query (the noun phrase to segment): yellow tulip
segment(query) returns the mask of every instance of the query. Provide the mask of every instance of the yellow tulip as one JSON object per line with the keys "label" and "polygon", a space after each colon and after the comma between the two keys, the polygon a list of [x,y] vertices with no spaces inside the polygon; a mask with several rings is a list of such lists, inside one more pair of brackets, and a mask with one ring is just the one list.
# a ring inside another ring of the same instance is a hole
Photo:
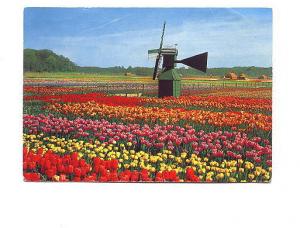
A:
{"label": "yellow tulip", "polygon": [[237,182],[236,178],[230,177],[229,180],[229,182]]}
{"label": "yellow tulip", "polygon": [[186,152],[182,152],[181,154],[181,158],[184,158],[182,159],[186,158],[187,154]]}
{"label": "yellow tulip", "polygon": [[255,178],[255,175],[253,174],[248,174],[249,179],[251,180]]}
{"label": "yellow tulip", "polygon": [[216,179],[218,180],[222,180],[224,178],[224,174],[222,173],[220,173],[216,175]]}
{"label": "yellow tulip", "polygon": [[244,173],[244,168],[239,168],[239,172]]}
{"label": "yellow tulip", "polygon": [[55,181],[59,181],[59,176],[58,175],[54,175],[53,178]]}

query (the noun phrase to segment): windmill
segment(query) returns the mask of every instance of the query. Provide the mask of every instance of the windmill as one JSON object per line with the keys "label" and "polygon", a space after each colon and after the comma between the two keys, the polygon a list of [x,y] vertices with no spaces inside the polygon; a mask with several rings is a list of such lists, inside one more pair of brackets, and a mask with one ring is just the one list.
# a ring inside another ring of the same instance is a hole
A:
{"label": "windmill", "polygon": [[[175,68],[177,63],[181,63],[206,73],[207,67],[207,62],[208,52],[200,54],[181,60],[177,60],[178,51],[175,44],[175,48],[169,48],[163,47],[163,42],[166,22],[164,22],[163,27],[159,49],[148,50],[148,55],[157,54],[154,69],[153,76],[153,80],[158,79],[159,90],[158,97],[163,97],[170,96],[179,97],[181,93],[181,77]],[[160,65],[162,60],[162,66]]]}

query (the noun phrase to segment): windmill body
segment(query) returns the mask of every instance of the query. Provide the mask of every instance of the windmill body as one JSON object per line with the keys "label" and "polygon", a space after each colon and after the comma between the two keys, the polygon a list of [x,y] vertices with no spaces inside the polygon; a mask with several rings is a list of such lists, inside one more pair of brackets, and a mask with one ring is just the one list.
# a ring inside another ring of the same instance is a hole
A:
{"label": "windmill body", "polygon": [[175,68],[176,66],[176,60],[178,52],[179,51],[175,48],[163,48],[162,51],[162,57],[163,61],[162,66],[162,70],[158,76],[158,97],[163,97],[170,96],[179,97],[181,93],[181,78],[179,74]]}
{"label": "windmill body", "polygon": [[[157,54],[156,59],[153,76],[153,80],[158,79],[158,97],[162,98],[163,97],[171,96],[178,97],[181,95],[181,78],[180,74],[176,71],[176,63],[181,63],[199,70],[205,72],[207,68],[207,58],[208,54],[207,52],[197,55],[181,60],[177,60],[178,51],[177,48],[163,48],[163,41],[165,28],[165,24],[164,22],[160,45],[159,49],[148,50],[148,54]],[[162,59],[162,64],[161,71],[159,71],[159,67],[161,62]]]}

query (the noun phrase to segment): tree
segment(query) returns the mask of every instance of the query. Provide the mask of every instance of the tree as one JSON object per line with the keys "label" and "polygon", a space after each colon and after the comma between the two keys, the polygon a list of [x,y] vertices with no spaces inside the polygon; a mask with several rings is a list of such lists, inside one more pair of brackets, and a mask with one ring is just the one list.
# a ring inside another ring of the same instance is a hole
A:
{"label": "tree", "polygon": [[46,71],[47,72],[71,71],[76,71],[77,67],[74,63],[67,58],[61,55],[60,56],[56,54],[50,50],[44,49],[45,50],[24,49],[24,71],[42,72]]}

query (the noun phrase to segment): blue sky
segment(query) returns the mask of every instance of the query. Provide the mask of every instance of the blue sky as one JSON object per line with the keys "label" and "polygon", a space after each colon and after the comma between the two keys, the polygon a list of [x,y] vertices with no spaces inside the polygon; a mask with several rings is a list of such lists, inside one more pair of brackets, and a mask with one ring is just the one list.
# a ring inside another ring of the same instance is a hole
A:
{"label": "blue sky", "polygon": [[24,8],[24,47],[36,49],[50,49],[69,58],[79,66],[97,66],[101,67],[116,66],[153,66],[154,60],[148,59],[147,50],[157,48],[159,45],[163,21],[167,21],[164,44],[169,45],[178,44],[179,58],[185,58],[197,54],[208,51],[208,67],[257,66],[272,67],[272,10],[263,8]]}

